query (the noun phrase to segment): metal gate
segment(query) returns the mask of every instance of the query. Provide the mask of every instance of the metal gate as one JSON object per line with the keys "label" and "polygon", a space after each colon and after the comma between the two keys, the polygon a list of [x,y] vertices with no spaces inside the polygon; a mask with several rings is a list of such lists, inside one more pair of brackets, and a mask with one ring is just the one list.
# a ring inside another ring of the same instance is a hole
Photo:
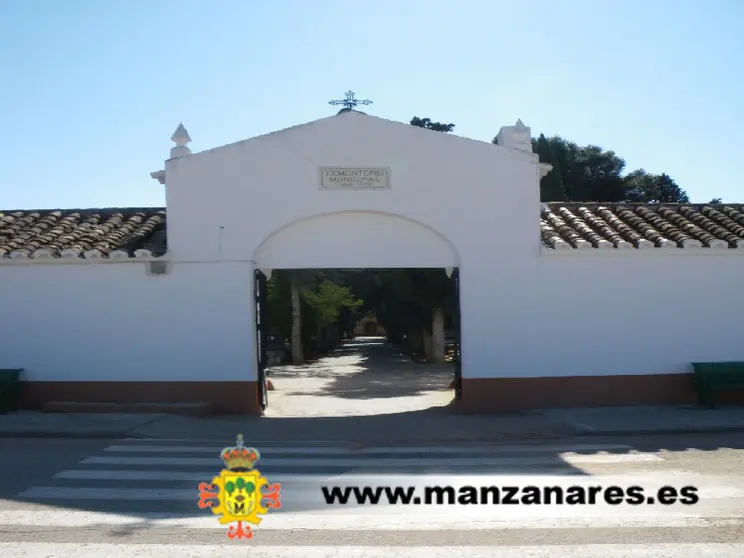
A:
{"label": "metal gate", "polygon": [[268,316],[267,299],[268,295],[267,282],[267,278],[265,274],[259,270],[256,270],[254,283],[255,299],[256,305],[255,309],[256,329],[257,367],[258,399],[261,409],[266,409],[268,402],[268,384],[266,370],[268,363],[268,325],[267,320]]}
{"label": "metal gate", "polygon": [[460,301],[460,291],[459,268],[455,268],[452,273],[451,277],[454,283],[455,305],[455,310],[453,318],[454,356],[455,368],[454,374],[455,392],[456,400],[462,399],[462,378],[461,355]]}

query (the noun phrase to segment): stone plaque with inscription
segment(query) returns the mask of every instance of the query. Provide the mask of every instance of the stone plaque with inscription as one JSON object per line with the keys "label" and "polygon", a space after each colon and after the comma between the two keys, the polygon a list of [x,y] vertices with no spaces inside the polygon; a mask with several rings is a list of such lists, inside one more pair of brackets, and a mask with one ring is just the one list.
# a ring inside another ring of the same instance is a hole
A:
{"label": "stone plaque with inscription", "polygon": [[355,190],[388,190],[391,188],[390,179],[390,169],[386,167],[364,168],[332,167],[320,167],[320,189],[327,190],[336,190],[340,189]]}

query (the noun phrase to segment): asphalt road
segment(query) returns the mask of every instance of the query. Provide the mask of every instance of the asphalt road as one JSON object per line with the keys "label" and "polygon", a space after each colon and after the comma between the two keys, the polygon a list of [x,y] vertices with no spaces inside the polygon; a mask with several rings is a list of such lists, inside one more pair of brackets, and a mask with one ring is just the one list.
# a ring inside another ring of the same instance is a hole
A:
{"label": "asphalt road", "polygon": [[[228,541],[224,527],[207,511],[196,508],[198,481],[209,481],[221,468],[217,449],[198,444],[151,441],[0,439],[0,557],[75,556],[206,556],[224,552],[237,556],[515,556],[744,556],[744,434],[707,435],[595,438],[470,447],[386,448],[304,447],[262,446],[258,469],[273,482],[282,481],[282,509],[269,511],[250,542]],[[535,505],[499,506],[328,506],[322,499],[318,481],[304,477],[314,475],[336,476],[323,484],[412,485],[478,484],[453,475],[498,475],[487,480],[500,486],[638,485],[654,496],[663,485],[697,487],[700,501],[694,505],[610,505],[602,501],[596,506]],[[372,479],[354,481],[354,475],[378,475]],[[379,475],[393,475],[383,482]]]}

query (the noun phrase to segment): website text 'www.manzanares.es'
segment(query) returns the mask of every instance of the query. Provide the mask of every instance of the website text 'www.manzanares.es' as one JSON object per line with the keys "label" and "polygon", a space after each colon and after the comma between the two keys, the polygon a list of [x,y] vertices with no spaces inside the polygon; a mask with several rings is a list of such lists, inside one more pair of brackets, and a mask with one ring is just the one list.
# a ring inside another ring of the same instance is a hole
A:
{"label": "website text 'www.manzanares.es'", "polygon": [[329,505],[603,505],[630,505],[655,504],[668,506],[677,504],[692,505],[699,503],[698,488],[693,486],[674,487],[665,485],[657,490],[649,491],[640,486],[531,486],[440,486],[419,487],[409,486],[369,486],[321,487],[325,502]]}

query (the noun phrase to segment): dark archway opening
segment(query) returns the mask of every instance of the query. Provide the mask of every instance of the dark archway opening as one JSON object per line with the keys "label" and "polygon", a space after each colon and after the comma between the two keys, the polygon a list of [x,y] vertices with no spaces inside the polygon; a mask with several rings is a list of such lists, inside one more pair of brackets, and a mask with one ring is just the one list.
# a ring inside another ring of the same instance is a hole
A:
{"label": "dark archway opening", "polygon": [[[285,269],[272,271],[269,278],[257,270],[257,316],[260,398],[267,415],[300,414],[302,405],[322,407],[307,410],[308,416],[334,416],[334,407],[338,414],[408,412],[414,407],[423,408],[459,398],[461,382],[459,329],[459,273],[457,269],[396,269]],[[329,396],[327,400],[319,401],[321,395]],[[375,400],[379,409],[373,409]]]}

